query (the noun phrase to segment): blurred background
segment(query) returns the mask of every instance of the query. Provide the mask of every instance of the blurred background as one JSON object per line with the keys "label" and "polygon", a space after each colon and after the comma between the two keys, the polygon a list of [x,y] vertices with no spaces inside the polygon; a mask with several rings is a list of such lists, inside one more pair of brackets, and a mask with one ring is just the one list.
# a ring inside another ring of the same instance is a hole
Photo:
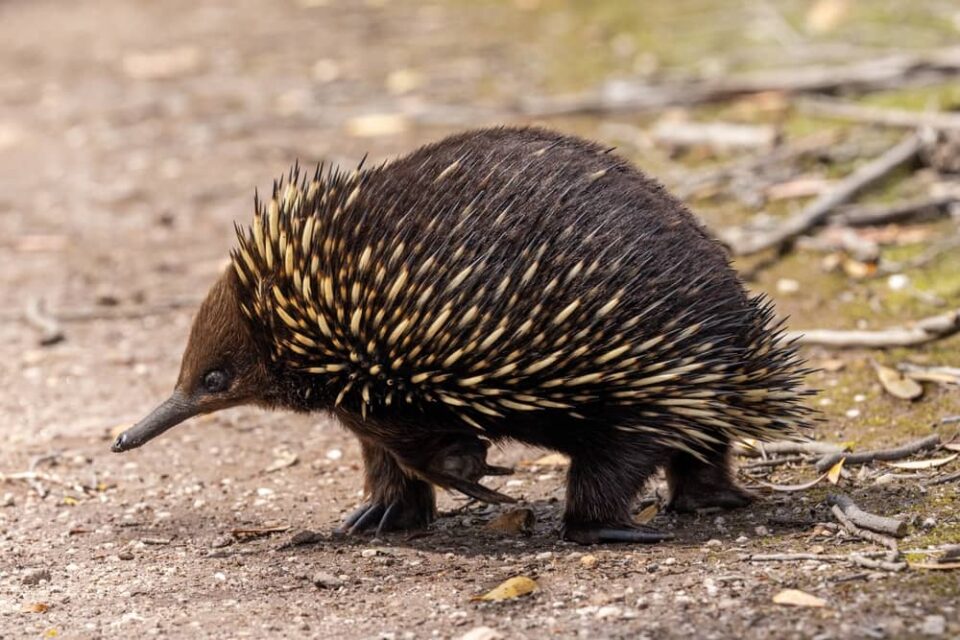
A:
{"label": "blurred background", "polygon": [[[35,564],[40,540],[57,568],[69,564],[70,530],[91,532],[78,567],[93,567],[131,540],[117,519],[144,523],[159,538],[180,537],[205,549],[224,521],[301,519],[324,531],[356,500],[360,481],[355,443],[321,419],[238,411],[197,421],[129,458],[106,454],[111,433],[135,420],[170,391],[193,312],[226,259],[236,222],[250,219],[254,188],[264,189],[292,164],[380,162],[461,129],[498,124],[540,124],[601,141],[666,183],[727,243],[752,289],[770,293],[794,329],[883,329],[960,308],[958,213],[960,158],[960,6],[953,0],[769,0],[756,2],[603,0],[0,0],[0,388],[0,472],[21,472],[45,455],[68,484],[47,486],[47,496],[15,480],[1,485],[0,540],[0,604],[21,605],[19,568]],[[913,402],[891,395],[877,378],[875,366],[960,367],[960,342],[955,338],[877,353],[810,346],[825,422],[820,437],[868,442],[916,436],[944,417],[960,414],[956,373],[922,380],[924,396]],[[99,607],[88,633],[110,632],[111,591],[131,581],[170,597],[166,617],[176,617],[175,592],[115,568],[91,578]],[[80,600],[51,610],[52,618],[0,618],[20,631],[64,630],[90,614]],[[283,629],[301,620],[282,604],[254,605],[254,587],[230,595]],[[797,232],[771,242],[769,236],[839,189],[844,197]],[[313,630],[365,637],[380,627],[313,621]],[[292,477],[260,480],[251,471],[300,456]],[[871,165],[878,175],[852,185],[844,180]],[[559,477],[543,486],[543,496],[563,496]],[[199,587],[208,620],[223,619]],[[915,629],[918,609],[892,631]],[[301,505],[306,485],[321,494]],[[250,618],[238,629],[260,629]],[[231,489],[220,481],[244,477]]]}

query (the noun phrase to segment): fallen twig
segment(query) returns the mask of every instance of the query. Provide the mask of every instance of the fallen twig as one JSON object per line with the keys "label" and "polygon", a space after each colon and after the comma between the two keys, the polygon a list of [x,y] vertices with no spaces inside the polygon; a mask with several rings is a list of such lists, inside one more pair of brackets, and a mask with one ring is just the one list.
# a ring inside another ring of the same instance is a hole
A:
{"label": "fallen twig", "polygon": [[811,154],[817,154],[831,147],[837,140],[836,133],[829,131],[808,136],[799,140],[779,145],[768,153],[760,154],[750,154],[718,167],[694,174],[673,188],[681,199],[688,198],[699,191],[739,175],[754,175],[766,167],[784,165]]}
{"label": "fallen twig", "polygon": [[860,527],[884,534],[899,537],[905,536],[907,532],[907,525],[903,521],[870,513],[862,510],[847,496],[840,494],[829,494],[826,499],[828,505],[839,507],[850,521]]}
{"label": "fallen twig", "polygon": [[949,213],[950,206],[955,203],[960,202],[960,194],[949,194],[939,196],[919,198],[911,200],[881,205],[859,205],[843,207],[830,216],[830,223],[849,226],[868,226],[885,224],[932,215],[940,215]]}
{"label": "fallen twig", "polygon": [[820,471],[829,469],[843,458],[845,466],[868,463],[879,460],[883,461],[900,460],[922,451],[939,447],[941,440],[937,433],[895,448],[853,453],[835,453],[826,455],[817,462],[816,468]]}
{"label": "fallen twig", "polygon": [[810,115],[821,116],[898,128],[914,129],[924,127],[941,130],[960,130],[960,114],[940,112],[922,112],[866,106],[853,103],[822,98],[808,98],[799,101],[793,105],[801,112]]}
{"label": "fallen twig", "polygon": [[748,446],[738,446],[735,450],[735,454],[746,456],[783,455],[790,454],[823,455],[849,450],[849,445],[837,443],[818,441],[795,442],[791,441],[776,441],[774,442],[758,442],[754,445]]}
{"label": "fallen twig", "polygon": [[896,539],[890,536],[882,534],[856,526],[839,506],[835,505],[831,507],[831,511],[836,518],[850,534],[860,538],[888,548],[894,553],[898,553],[898,547]]}
{"label": "fallen twig", "polygon": [[64,340],[65,336],[57,320],[45,311],[45,304],[42,298],[32,297],[27,300],[23,316],[27,323],[40,331],[40,337],[38,341],[41,346],[48,346],[56,344]]}
{"label": "fallen twig", "polygon": [[870,555],[888,556],[888,552],[874,553],[853,553],[848,555],[834,554],[796,553],[772,554],[758,554],[750,556],[749,561],[767,562],[815,561],[820,562],[848,562],[855,565],[873,569],[879,569],[896,572],[906,569],[908,565],[904,562],[893,562],[886,560],[877,560],[866,557]]}
{"label": "fallen twig", "polygon": [[935,486],[949,483],[960,480],[960,472],[956,472],[951,474],[937,478],[931,480],[925,483],[925,486]]}
{"label": "fallen twig", "polygon": [[876,560],[865,557],[861,554],[853,553],[849,558],[852,563],[865,568],[877,569],[894,572],[898,572],[907,569],[908,565],[905,561],[885,560]]}
{"label": "fallen twig", "polygon": [[745,239],[739,239],[744,231],[738,229],[735,235],[728,235],[727,241],[736,255],[748,255],[774,248],[781,248],[793,241],[796,237],[825,221],[835,208],[851,199],[861,191],[884,177],[903,164],[914,158],[924,145],[920,134],[911,134],[877,158],[860,167],[805,207],[797,214],[783,221],[770,231],[760,234],[751,234]]}
{"label": "fallen twig", "polygon": [[844,330],[814,329],[802,331],[791,331],[786,333],[786,340],[795,340],[798,344],[824,346],[838,348],[880,348],[914,346],[951,336],[960,331],[960,309],[916,321],[909,327],[893,327],[882,330]]}
{"label": "fallen twig", "polygon": [[797,462],[801,462],[805,460],[805,457],[801,455],[797,455],[793,456],[788,456],[755,461],[743,464],[738,467],[742,470],[746,470],[770,467],[774,467]]}

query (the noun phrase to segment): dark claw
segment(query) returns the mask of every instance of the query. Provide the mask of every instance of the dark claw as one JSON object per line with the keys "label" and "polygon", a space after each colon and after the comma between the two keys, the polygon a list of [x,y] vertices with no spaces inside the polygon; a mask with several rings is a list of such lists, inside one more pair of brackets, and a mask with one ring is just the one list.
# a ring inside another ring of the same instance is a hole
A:
{"label": "dark claw", "polygon": [[565,527],[563,534],[563,538],[570,541],[585,545],[595,544],[607,542],[614,543],[626,542],[631,543],[655,543],[667,540],[674,539],[675,535],[641,525],[630,525],[628,526],[585,526]]}
{"label": "dark claw", "polygon": [[385,509],[376,530],[375,536],[379,538],[384,531],[386,526],[390,524],[391,517],[397,510],[398,506],[398,502],[394,501]]}
{"label": "dark claw", "polygon": [[427,480],[439,486],[449,489],[454,489],[470,497],[484,502],[497,504],[502,503],[513,503],[517,501],[515,498],[488,488],[482,485],[477,482],[468,480],[440,472],[432,472],[428,474],[424,474]]}
{"label": "dark claw", "polygon": [[365,504],[349,515],[335,531],[336,535],[355,535],[371,529],[376,524],[375,536],[379,537],[383,533],[389,531],[397,524],[396,520],[401,516],[400,501],[395,501],[386,506],[380,503],[371,503]]}
{"label": "dark claw", "polygon": [[372,504],[367,508],[366,512],[362,514],[350,528],[348,533],[352,535],[364,531],[371,525],[376,522],[382,522],[383,515],[386,510],[382,504]]}
{"label": "dark claw", "polygon": [[514,469],[506,467],[488,465],[484,465],[481,473],[485,476],[496,476],[511,475],[515,473]]}

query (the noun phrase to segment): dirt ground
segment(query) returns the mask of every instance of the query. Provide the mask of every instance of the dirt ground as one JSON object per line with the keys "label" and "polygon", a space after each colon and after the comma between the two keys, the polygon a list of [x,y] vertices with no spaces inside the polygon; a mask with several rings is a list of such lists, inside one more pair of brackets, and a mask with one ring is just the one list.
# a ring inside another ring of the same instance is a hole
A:
{"label": "dirt ground", "polygon": [[[433,108],[442,104],[481,108],[574,85],[590,72],[577,66],[565,80],[556,61],[577,58],[556,38],[589,11],[577,2],[552,18],[537,13],[538,2],[438,3],[328,0],[92,1],[0,0],[0,456],[0,475],[38,470],[64,481],[38,487],[14,479],[0,485],[0,638],[219,637],[411,638],[502,637],[475,629],[487,626],[506,637],[887,638],[960,635],[960,572],[884,572],[842,563],[749,561],[756,553],[876,549],[840,535],[819,536],[815,523],[832,521],[819,491],[772,494],[745,511],[679,517],[659,514],[653,524],[676,533],[676,541],[650,546],[581,547],[558,541],[564,469],[534,462],[545,453],[511,446],[494,453],[494,463],[516,465],[517,475],[493,484],[520,498],[538,519],[529,537],[492,532],[483,526],[503,510],[441,496],[442,518],[424,534],[335,540],[328,533],[361,500],[361,462],[357,442],[328,418],[235,410],[196,420],[127,455],[109,453],[111,434],[140,417],[171,390],[193,311],[228,255],[235,221],[248,220],[254,187],[264,189],[295,160],[355,163],[368,151],[374,160],[386,159],[472,122]],[[869,370],[869,353],[841,354],[845,373],[819,373],[810,381],[832,399],[820,438],[890,444],[928,433],[936,418],[960,413],[957,390],[932,389],[917,405],[894,402],[857,375]],[[928,489],[902,479],[850,489],[864,505],[914,524],[903,549],[960,542],[956,483]],[[62,320],[66,340],[44,348],[21,318],[23,308],[39,298]],[[541,588],[531,596],[499,604],[470,601],[508,577],[535,577]],[[829,321],[835,302],[802,293],[781,301],[781,309],[805,320]],[[827,601],[823,608],[791,608],[770,601],[783,588],[799,588]],[[597,119],[546,123],[609,141],[611,129]],[[958,366],[956,338],[918,353]],[[283,545],[305,529],[323,534],[313,545]],[[279,531],[243,542],[232,531],[273,527]],[[781,476],[781,482],[810,478],[809,469]],[[614,59],[630,46],[614,39]],[[776,272],[759,283],[775,290]],[[646,60],[632,51],[630,70]],[[684,168],[658,161],[675,175]],[[815,362],[834,355],[810,351]]]}

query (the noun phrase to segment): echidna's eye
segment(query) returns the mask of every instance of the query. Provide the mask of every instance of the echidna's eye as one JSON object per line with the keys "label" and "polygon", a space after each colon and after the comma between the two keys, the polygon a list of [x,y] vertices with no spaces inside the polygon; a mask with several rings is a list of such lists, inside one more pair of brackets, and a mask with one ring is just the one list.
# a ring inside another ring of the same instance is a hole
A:
{"label": "echidna's eye", "polygon": [[203,384],[206,391],[210,393],[218,393],[223,391],[227,388],[229,381],[227,374],[221,370],[216,369],[208,372],[204,375]]}

